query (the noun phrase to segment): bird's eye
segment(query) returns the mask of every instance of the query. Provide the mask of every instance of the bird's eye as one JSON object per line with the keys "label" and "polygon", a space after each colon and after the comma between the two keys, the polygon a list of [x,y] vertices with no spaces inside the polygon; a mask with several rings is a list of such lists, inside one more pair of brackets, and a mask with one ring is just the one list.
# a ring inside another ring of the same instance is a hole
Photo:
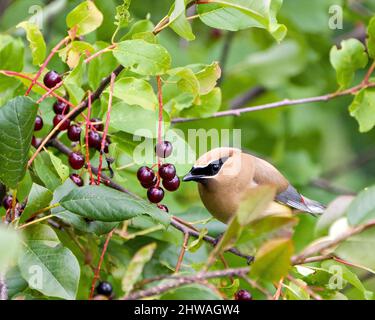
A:
{"label": "bird's eye", "polygon": [[214,164],[212,165],[212,169],[216,174],[220,169],[220,165],[218,164]]}

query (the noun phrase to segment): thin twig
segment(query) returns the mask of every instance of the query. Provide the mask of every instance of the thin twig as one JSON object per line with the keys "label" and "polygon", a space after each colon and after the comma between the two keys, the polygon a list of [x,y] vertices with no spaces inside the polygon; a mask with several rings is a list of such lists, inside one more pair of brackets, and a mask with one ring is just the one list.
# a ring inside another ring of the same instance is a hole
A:
{"label": "thin twig", "polygon": [[210,272],[202,273],[202,272],[194,275],[186,276],[178,276],[173,277],[170,282],[147,289],[136,292],[122,298],[122,300],[135,300],[149,297],[159,295],[172,289],[193,283],[201,282],[202,281],[208,279],[233,276],[238,276],[243,277],[249,272],[250,268],[247,267],[245,268],[229,269]]}
{"label": "thin twig", "polygon": [[90,293],[89,300],[93,300],[92,299],[94,295],[95,287],[97,281],[100,277],[100,272],[102,264],[104,260],[104,257],[108,247],[109,242],[113,235],[114,231],[113,229],[110,233],[108,233],[106,240],[103,247],[101,255],[99,260],[98,265],[95,271],[94,278],[93,277]]}
{"label": "thin twig", "polygon": [[180,253],[177,264],[176,263],[175,273],[178,273],[181,267],[182,263],[187,247],[189,239],[189,237],[190,237],[188,233],[185,233],[184,236],[184,238]]}

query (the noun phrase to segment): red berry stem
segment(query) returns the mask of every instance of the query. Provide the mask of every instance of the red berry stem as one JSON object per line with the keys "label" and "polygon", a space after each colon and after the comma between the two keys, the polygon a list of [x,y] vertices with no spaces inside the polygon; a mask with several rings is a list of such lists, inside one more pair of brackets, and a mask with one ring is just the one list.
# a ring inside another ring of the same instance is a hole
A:
{"label": "red berry stem", "polygon": [[57,52],[63,45],[67,45],[70,40],[70,38],[71,37],[67,36],[56,45],[51,51],[49,55],[40,68],[36,75],[32,80],[32,82],[29,87],[25,94],[25,96],[28,96],[30,93],[34,85],[35,85],[43,71],[47,66],[50,61]]}
{"label": "red berry stem", "polygon": [[101,176],[103,161],[103,157],[104,151],[106,144],[106,140],[108,132],[110,120],[110,116],[112,107],[113,95],[114,85],[116,77],[115,73],[112,73],[111,77],[109,95],[109,99],[107,112],[105,126],[102,138],[100,153],[99,159],[99,163],[97,179],[97,184],[100,185]]}
{"label": "red berry stem", "polygon": [[86,162],[88,171],[90,178],[90,184],[94,184],[95,179],[94,178],[91,167],[89,151],[89,133],[90,125],[91,123],[89,119],[91,118],[91,110],[92,104],[91,97],[91,93],[89,90],[88,95],[88,112],[86,120],[86,130],[85,134],[86,154]]}
{"label": "red berry stem", "polygon": [[[158,98],[159,108],[158,129],[158,135],[157,140],[159,145],[160,144],[162,140],[162,132],[163,112],[163,102],[162,83],[161,78],[162,77],[158,76],[157,77]],[[157,154],[157,161],[158,169],[160,169],[161,163],[161,159]],[[160,183],[160,177],[158,173],[157,178],[157,183],[156,187],[159,187]]]}
{"label": "red berry stem", "polygon": [[63,85],[63,82],[62,81],[55,86],[47,91],[37,102],[37,104],[38,104],[42,103],[45,99],[51,95],[52,93]]}

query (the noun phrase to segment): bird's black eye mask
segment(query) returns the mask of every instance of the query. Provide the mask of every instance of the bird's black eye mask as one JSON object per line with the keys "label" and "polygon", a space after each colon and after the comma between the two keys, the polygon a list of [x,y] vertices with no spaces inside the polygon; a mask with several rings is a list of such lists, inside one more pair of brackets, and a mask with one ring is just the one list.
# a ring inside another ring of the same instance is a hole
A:
{"label": "bird's black eye mask", "polygon": [[219,173],[222,167],[225,162],[229,157],[224,157],[222,158],[214,161],[204,167],[193,167],[189,173],[184,177],[183,181],[198,181],[202,180],[207,177],[214,176]]}

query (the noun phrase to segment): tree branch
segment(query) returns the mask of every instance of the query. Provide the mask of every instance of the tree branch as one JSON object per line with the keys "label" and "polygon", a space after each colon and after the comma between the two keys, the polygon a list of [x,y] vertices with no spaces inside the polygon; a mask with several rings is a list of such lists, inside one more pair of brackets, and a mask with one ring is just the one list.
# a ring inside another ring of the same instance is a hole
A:
{"label": "tree branch", "polygon": [[153,287],[151,288],[139,291],[122,298],[122,300],[135,300],[153,296],[161,294],[175,288],[209,279],[223,277],[237,276],[242,277],[246,276],[250,270],[249,266],[244,268],[229,269],[210,272],[204,273],[199,273],[195,275],[187,276],[168,276],[162,277],[171,279],[171,282]]}

